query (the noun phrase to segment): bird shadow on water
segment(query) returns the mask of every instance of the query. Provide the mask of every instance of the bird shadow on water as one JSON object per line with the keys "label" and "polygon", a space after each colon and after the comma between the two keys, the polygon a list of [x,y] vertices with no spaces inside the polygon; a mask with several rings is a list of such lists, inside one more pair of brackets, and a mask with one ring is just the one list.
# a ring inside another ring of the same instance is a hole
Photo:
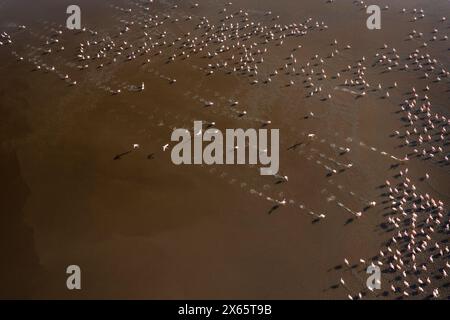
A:
{"label": "bird shadow on water", "polygon": [[351,218],[347,219],[347,220],[344,225],[346,226],[350,224],[354,221],[354,218]]}
{"label": "bird shadow on water", "polygon": [[132,151],[128,151],[117,155],[112,159],[114,160],[119,160],[126,155],[130,154]]}
{"label": "bird shadow on water", "polygon": [[278,209],[279,209],[280,205],[276,204],[278,205],[274,205],[268,212],[269,216],[270,215],[275,211]]}

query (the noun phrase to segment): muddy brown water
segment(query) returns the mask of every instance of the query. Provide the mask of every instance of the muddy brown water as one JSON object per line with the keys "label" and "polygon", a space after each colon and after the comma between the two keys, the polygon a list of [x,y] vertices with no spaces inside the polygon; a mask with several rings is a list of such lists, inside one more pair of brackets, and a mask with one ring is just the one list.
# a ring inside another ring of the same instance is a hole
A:
{"label": "muddy brown water", "polygon": [[[433,28],[439,27],[439,37],[449,33],[449,24],[439,22],[443,12],[449,12],[449,1],[376,1],[381,5],[390,4],[390,9],[382,13],[382,31],[369,31],[365,26],[366,13],[351,0],[330,4],[325,1],[264,1],[244,0],[232,5],[228,12],[248,10],[250,20],[268,25],[304,22],[308,17],[328,25],[328,30],[311,29],[306,36],[286,38],[283,47],[270,42],[260,74],[262,81],[274,70],[284,66],[293,48],[302,45],[295,53],[298,62],[297,71],[314,69],[313,82],[324,91],[309,99],[304,76],[280,73],[270,84],[251,85],[248,76],[217,71],[211,76],[204,75],[207,65],[218,61],[193,54],[191,59],[166,63],[167,56],[179,51],[176,46],[162,48],[163,56],[148,55],[151,63],[143,64],[144,56],[130,62],[118,61],[98,70],[94,61],[87,70],[77,70],[76,50],[81,42],[94,38],[109,37],[117,42],[141,43],[142,29],[136,25],[120,37],[121,19],[138,21],[147,15],[137,5],[146,5],[139,1],[80,1],[83,25],[98,32],[98,36],[64,30],[67,1],[4,1],[0,2],[0,31],[11,33],[14,44],[0,47],[0,169],[2,180],[0,208],[2,260],[0,266],[1,298],[250,299],[346,299],[349,291],[336,285],[344,275],[353,294],[364,289],[364,271],[351,273],[342,266],[344,257],[354,262],[375,256],[392,234],[379,226],[387,219],[380,186],[398,172],[398,162],[380,152],[402,157],[413,150],[389,135],[403,126],[399,105],[411,87],[423,88],[429,81],[419,78],[419,71],[382,73],[383,67],[371,67],[385,42],[396,49],[403,59],[424,40],[405,40],[414,28],[430,40]],[[289,177],[288,183],[277,183],[276,178],[259,176],[258,166],[174,166],[169,153],[161,150],[174,128],[191,128],[194,120],[214,121],[219,129],[261,127],[262,122],[271,119],[271,128],[280,128],[280,173]],[[212,23],[219,24],[224,1],[200,1],[199,9],[192,9],[192,2],[180,1],[178,9],[171,9],[173,3],[157,1],[150,14],[169,14],[181,17],[177,23],[167,22],[157,30],[168,30],[167,42],[188,32],[202,36],[195,26],[199,17],[207,16]],[[408,163],[410,175],[420,191],[449,204],[449,166],[415,159]],[[379,82],[386,88],[398,82],[389,99],[382,99],[383,92],[373,92],[360,99],[342,89],[343,80],[351,78],[351,72],[342,70],[348,65],[354,66],[365,55],[366,77],[374,89]],[[448,116],[449,78],[433,85],[429,93],[435,112]],[[426,50],[445,68],[449,68],[449,42],[436,40]],[[78,264],[82,271],[82,291],[69,291],[66,287],[66,266]],[[47,39],[58,29],[64,29],[61,44],[66,50],[46,55],[41,53]],[[78,82],[76,86],[69,85],[52,72],[35,71],[32,61],[47,63]],[[357,219],[338,202],[355,212],[362,211],[369,201],[380,203]],[[411,9],[424,8],[427,17],[412,23]],[[333,49],[330,45],[335,38],[339,41],[340,53],[332,58],[327,58]],[[328,168],[343,169],[338,163],[355,165],[341,173],[330,175]],[[146,90],[135,92],[126,89],[145,81]],[[268,198],[293,202],[279,208]],[[268,10],[281,17],[276,23],[264,14]],[[315,74],[325,68],[330,78],[322,80]],[[449,234],[440,233],[435,240],[447,243]],[[352,152],[341,154],[335,147],[349,147]],[[316,66],[315,54],[319,54],[326,62]],[[444,278],[439,283],[448,297],[448,287]],[[420,180],[426,171],[432,176],[430,181]],[[205,108],[204,101],[214,101],[216,106]],[[134,8],[129,15],[117,8]],[[327,215],[319,221],[310,213]],[[318,135],[314,141],[306,137],[310,132]],[[380,292],[366,297],[386,298]],[[19,32],[16,27],[22,23],[28,28]],[[19,63],[13,52],[26,58]],[[124,91],[113,96],[107,89]],[[247,110],[247,117],[236,116],[242,110]],[[192,15],[194,21],[182,20],[185,15]],[[229,101],[239,101],[239,106],[231,107]],[[408,10],[407,14],[398,13],[404,5]],[[340,79],[331,78],[338,72],[342,73]],[[135,142],[142,147],[132,151]],[[169,79],[177,79],[177,84],[170,84]],[[286,86],[292,78],[295,86]],[[305,119],[311,111],[316,115]],[[324,99],[329,92],[332,100]]]}

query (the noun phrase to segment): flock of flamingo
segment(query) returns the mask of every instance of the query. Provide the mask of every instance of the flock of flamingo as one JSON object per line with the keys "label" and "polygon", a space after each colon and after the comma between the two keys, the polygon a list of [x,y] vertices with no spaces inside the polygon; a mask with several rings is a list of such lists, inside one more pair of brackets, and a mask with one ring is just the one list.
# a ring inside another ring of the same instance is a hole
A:
{"label": "flock of flamingo", "polygon": [[[393,178],[389,176],[379,189],[384,193],[381,200],[368,199],[365,204],[372,208],[384,206],[388,208],[383,227],[392,234],[373,257],[363,257],[355,263],[344,257],[339,286],[350,300],[380,296],[354,280],[371,264],[380,267],[383,273],[384,296],[394,298],[448,298],[450,265],[449,237],[450,233],[449,215],[441,195],[421,192],[419,184],[433,180],[432,172],[422,172],[419,181],[410,175],[410,162],[423,161],[429,166],[447,169],[449,164],[448,143],[448,129],[450,122],[446,112],[434,107],[431,91],[438,86],[449,89],[450,80],[449,60],[445,61],[434,56],[429,49],[435,45],[447,45],[449,24],[444,16],[433,22],[435,26],[429,33],[413,29],[402,41],[414,43],[415,49],[406,53],[386,43],[372,55],[358,56],[352,54],[353,46],[334,37],[323,51],[304,57],[308,47],[307,37],[319,33],[328,33],[330,28],[327,23],[309,17],[299,22],[285,24],[280,17],[270,11],[259,13],[259,21],[250,10],[235,7],[239,4],[227,3],[217,11],[217,17],[207,17],[196,13],[203,5],[196,3],[181,6],[150,1],[129,0],[123,6],[111,5],[119,14],[119,27],[109,32],[92,30],[87,27],[77,31],[69,31],[60,26],[54,26],[40,47],[14,48],[16,39],[29,30],[21,24],[14,31],[0,33],[0,51],[9,48],[19,63],[32,63],[33,71],[56,75],[74,90],[89,82],[89,75],[115,69],[133,62],[138,74],[146,68],[190,63],[198,65],[204,79],[225,75],[238,78],[247,85],[248,90],[261,87],[265,90],[297,89],[298,98],[319,104],[328,103],[332,109],[335,95],[349,94],[355,99],[373,99],[382,103],[389,101],[401,102],[399,128],[387,134],[396,141],[400,141],[406,154],[392,157],[399,172]],[[98,86],[106,95],[123,95],[130,91],[143,92],[152,88],[146,84],[146,76],[143,72],[141,82],[119,85],[117,81]],[[260,118],[253,110],[246,110],[242,102],[230,96],[225,111],[220,113],[238,121],[254,116]],[[414,75],[417,80],[413,87],[398,80],[388,83],[372,81],[370,74],[375,72],[380,75],[392,74],[392,78]],[[422,8],[413,8],[397,11],[398,16],[410,14],[412,23],[428,18]],[[159,75],[175,93],[180,81],[173,76]],[[219,101],[204,98],[202,107],[208,110],[217,110]],[[72,60],[62,64],[51,58],[69,51]],[[308,131],[305,135],[307,141],[320,140],[320,133]],[[71,37],[83,37],[75,48],[68,47]],[[277,125],[274,119],[261,119],[263,126]],[[320,118],[319,112],[311,111],[304,117],[310,119]],[[285,186],[291,182],[285,174],[274,177],[281,180]],[[354,1],[354,7],[363,8],[368,5],[363,1]],[[364,210],[354,212],[356,220],[364,218]],[[345,64],[343,68],[332,67],[335,60]],[[345,164],[345,169],[353,170],[357,163]],[[281,207],[290,202],[284,199],[276,203]],[[351,148],[343,148],[343,154],[351,153]],[[329,0],[327,5],[338,5],[337,1]],[[190,29],[176,25],[190,23]],[[140,149],[140,143],[134,143],[133,150]],[[330,168],[330,175],[337,174],[338,170]],[[165,143],[162,147],[163,152],[171,147]],[[165,9],[157,13],[152,6]],[[395,10],[385,5],[384,11]]]}

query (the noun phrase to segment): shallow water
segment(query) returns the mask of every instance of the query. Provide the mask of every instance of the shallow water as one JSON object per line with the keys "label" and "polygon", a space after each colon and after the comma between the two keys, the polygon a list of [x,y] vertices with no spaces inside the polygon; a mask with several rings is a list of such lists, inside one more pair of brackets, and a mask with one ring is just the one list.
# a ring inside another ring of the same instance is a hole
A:
{"label": "shallow water", "polygon": [[[303,23],[311,16],[306,35],[285,38],[282,46],[276,40],[264,45],[262,36],[253,36],[242,44],[258,44],[250,50],[268,48],[256,76],[231,71],[231,67],[214,69],[213,75],[206,75],[207,66],[243,56],[238,47],[210,59],[203,54],[221,45],[212,42],[204,51],[183,59],[181,41],[170,43],[188,32],[202,40],[205,29],[195,29],[202,16],[218,27],[226,14],[220,12],[228,1],[201,1],[195,10],[190,2],[158,1],[147,11],[142,10],[143,1],[81,1],[83,33],[63,29],[68,1],[5,1],[0,2],[0,30],[10,33],[14,43],[0,47],[0,87],[2,199],[1,249],[9,261],[0,264],[2,279],[1,298],[152,298],[343,299],[364,291],[364,298],[400,298],[400,293],[382,294],[395,282],[395,273],[383,273],[383,290],[371,294],[364,286],[364,264],[350,270],[343,263],[345,257],[355,264],[361,258],[374,262],[396,231],[385,221],[393,215],[387,202],[385,180],[400,184],[399,170],[409,169],[408,175],[420,193],[444,201],[445,215],[437,224],[431,242],[447,246],[450,234],[442,228],[448,223],[449,167],[443,156],[448,153],[448,138],[426,144],[444,149],[432,159],[413,157],[406,163],[398,160],[414,150],[392,132],[408,130],[400,104],[409,97],[412,86],[429,96],[434,112],[449,117],[449,77],[433,82],[441,68],[449,69],[449,42],[440,39],[449,32],[449,22],[439,22],[443,12],[449,11],[448,1],[377,1],[381,5],[389,4],[389,10],[382,10],[382,31],[370,31],[364,26],[367,16],[363,8],[352,1],[266,1],[244,0],[227,7],[227,14],[247,10],[249,21],[271,27],[275,24]],[[271,128],[280,128],[280,174],[289,176],[289,182],[259,175],[259,166],[174,166],[162,146],[169,142],[173,128],[191,128],[194,120],[215,121],[217,128],[259,128],[269,119]],[[438,61],[430,79],[423,79],[423,69],[385,71],[387,67],[377,64],[376,52],[391,56],[395,47],[401,67],[416,48]],[[448,253],[436,259],[427,272],[444,298],[448,296],[448,279],[438,277]],[[104,44],[114,40],[116,47],[104,58],[81,62],[77,57],[79,44],[98,41],[87,48],[85,55],[95,55]],[[82,268],[82,291],[67,291],[65,268],[74,263]],[[370,84],[365,97],[356,96],[362,86],[345,86],[344,81],[356,78],[357,63],[364,57],[364,77]],[[143,43],[168,42],[129,62],[125,59]],[[424,9],[426,17],[412,23],[412,8]],[[112,63],[113,51],[134,44]],[[55,37],[55,30],[63,30],[57,45],[45,43]],[[164,24],[143,29],[149,17]],[[423,38],[406,39],[413,29],[423,33]],[[78,84],[74,87],[60,78],[67,73]],[[409,298],[428,298],[431,287]],[[322,91],[309,97],[311,82]],[[129,31],[120,36],[126,22],[134,22]],[[298,63],[284,68],[293,53]],[[131,89],[144,82],[146,89],[139,93]],[[430,41],[434,27],[439,29],[437,41]],[[346,279],[347,287],[336,286],[341,277]],[[271,84],[263,82],[277,69]],[[205,107],[205,101],[214,101],[214,107]],[[378,202],[374,208],[366,208],[372,200]],[[165,40],[158,37],[163,31],[168,31]],[[244,25],[241,15],[232,18]],[[355,213],[362,211],[364,215],[357,220]],[[89,67],[82,71],[78,67],[87,63]],[[239,106],[231,106],[231,101],[239,101]],[[399,13],[404,5],[409,12]],[[166,62],[175,53],[175,61]],[[54,65],[55,71],[43,70]],[[24,23],[28,29],[17,30]],[[285,198],[287,205],[277,205]],[[165,13],[172,17],[160,20]],[[375,90],[379,82],[384,89]],[[43,54],[50,47],[53,53]],[[423,181],[426,172],[431,178]]]}

